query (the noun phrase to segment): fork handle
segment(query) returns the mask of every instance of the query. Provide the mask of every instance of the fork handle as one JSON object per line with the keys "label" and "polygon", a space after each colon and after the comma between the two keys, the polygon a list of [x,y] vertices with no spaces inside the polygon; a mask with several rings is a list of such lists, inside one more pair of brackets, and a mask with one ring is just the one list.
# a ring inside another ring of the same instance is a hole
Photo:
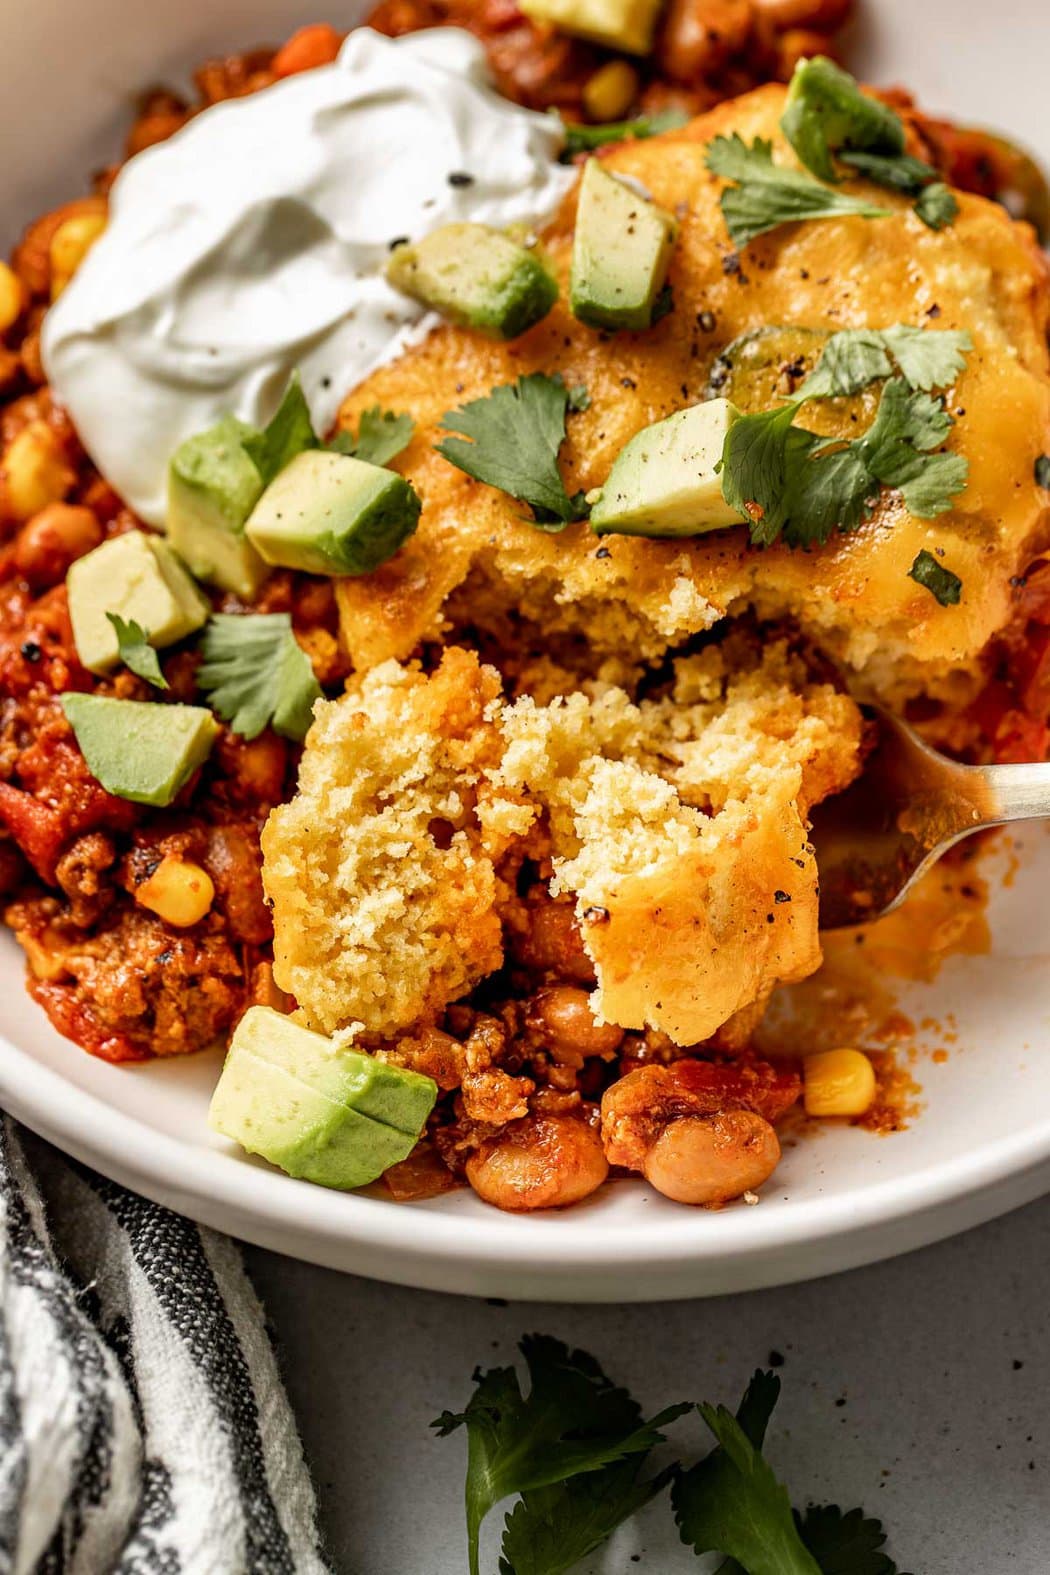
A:
{"label": "fork handle", "polygon": [[1050,763],[1006,764],[986,767],[980,772],[988,792],[982,793],[979,807],[982,825],[993,825],[1035,818],[1050,817]]}

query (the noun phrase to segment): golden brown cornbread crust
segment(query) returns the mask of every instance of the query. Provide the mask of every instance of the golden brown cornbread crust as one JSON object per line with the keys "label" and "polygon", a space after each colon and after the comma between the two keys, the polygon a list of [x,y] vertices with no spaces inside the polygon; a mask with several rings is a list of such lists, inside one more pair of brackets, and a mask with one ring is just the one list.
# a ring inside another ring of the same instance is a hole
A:
{"label": "golden brown cornbread crust", "polygon": [[503,962],[501,914],[512,894],[510,883],[525,854],[547,867],[553,895],[571,894],[598,978],[595,1010],[626,1028],[660,1028],[682,1045],[705,1041],[733,1014],[765,996],[777,981],[801,978],[818,967],[816,868],[805,831],[808,806],[849,783],[859,768],[863,724],[855,704],[831,685],[815,683],[783,642],[760,649],[742,634],[676,663],[672,690],[636,706],[621,689],[599,685],[540,706],[528,696],[510,704],[500,698],[498,676],[468,651],[449,647],[434,675],[389,661],[357,681],[344,698],[320,706],[306,744],[297,797],[272,813],[263,836],[266,887],[274,908],[276,981],[294,996],[309,1025],[330,1033],[359,1023],[370,1034],[391,1035],[433,1020]]}
{"label": "golden brown cornbread crust", "polygon": [[[870,189],[895,216],[877,221],[853,218],[786,226],[750,244],[736,266],[718,202],[722,183],[705,169],[705,143],[718,134],[772,137],[780,160],[794,161],[778,128],[785,90],[773,84],[718,108],[678,131],[611,150],[609,168],[638,177],[682,221],[671,273],[677,309],[651,332],[605,336],[575,321],[562,299],[545,321],[519,341],[503,346],[457,328],[439,328],[426,342],[367,379],[345,403],[340,420],[350,424],[372,403],[412,412],[418,434],[398,465],[425,498],[419,533],[395,557],[367,579],[339,582],[343,634],[358,667],[412,654],[422,637],[472,627],[497,628],[510,610],[552,631],[582,632],[594,651],[651,658],[748,603],[764,617],[791,615],[840,662],[859,671],[864,687],[894,701],[921,690],[966,699],[979,676],[979,653],[1011,613],[1011,584],[1050,532],[1045,498],[1034,481],[1034,458],[1050,446],[1047,265],[1031,231],[988,200],[960,193],[958,219],[939,233],[925,228],[902,198]],[[622,445],[642,426],[700,398],[717,351],[747,329],[775,323],[839,329],[901,322],[970,331],[976,345],[948,403],[957,420],[950,444],[969,460],[969,484],[952,510],[931,522],[911,518],[896,494],[886,493],[868,525],[811,553],[748,549],[743,528],[679,542],[594,537],[584,523],[553,537],[529,527],[514,500],[468,479],[433,451],[443,414],[526,371],[563,372],[567,383],[586,383],[592,406],[570,418],[562,465],[570,492],[601,485]],[[965,583],[961,606],[944,608],[907,576],[922,547],[938,552]],[[544,239],[562,282],[567,275],[575,208],[571,196]]]}

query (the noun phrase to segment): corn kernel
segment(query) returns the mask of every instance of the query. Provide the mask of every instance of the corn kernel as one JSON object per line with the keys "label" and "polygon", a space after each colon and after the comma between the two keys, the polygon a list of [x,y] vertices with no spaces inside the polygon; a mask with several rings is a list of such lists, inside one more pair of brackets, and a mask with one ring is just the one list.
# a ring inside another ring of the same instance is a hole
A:
{"label": "corn kernel", "polygon": [[49,254],[51,278],[51,297],[54,301],[69,283],[89,250],[106,228],[106,215],[97,213],[85,213],[72,216],[57,227],[51,240]]}
{"label": "corn kernel", "polygon": [[42,419],[29,422],[14,438],[5,453],[0,471],[0,489],[7,512],[18,521],[26,521],[48,505],[63,500],[75,481],[75,473],[67,461],[52,429]]}
{"label": "corn kernel", "polygon": [[25,297],[21,281],[7,263],[0,261],[0,332],[5,332],[14,325],[25,307]]}
{"label": "corn kernel", "polygon": [[586,82],[582,91],[583,106],[587,116],[591,121],[600,123],[621,120],[634,104],[639,88],[639,79],[636,70],[624,60],[613,60],[599,68]]}
{"label": "corn kernel", "polygon": [[848,1047],[810,1055],[804,1059],[804,1101],[807,1114],[814,1117],[853,1117],[862,1115],[870,1109],[876,1095],[876,1079],[872,1063],[863,1052]]}
{"label": "corn kernel", "polygon": [[150,877],[134,890],[135,900],[169,924],[182,928],[197,924],[210,910],[215,894],[213,882],[205,870],[192,861],[166,855]]}

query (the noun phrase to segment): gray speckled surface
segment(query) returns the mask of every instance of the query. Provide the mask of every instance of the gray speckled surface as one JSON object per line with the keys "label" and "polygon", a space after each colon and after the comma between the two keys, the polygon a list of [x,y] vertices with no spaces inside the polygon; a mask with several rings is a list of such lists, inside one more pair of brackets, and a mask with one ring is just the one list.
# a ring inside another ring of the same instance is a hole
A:
{"label": "gray speckled surface", "polygon": [[[426,1425],[440,1410],[466,1400],[473,1365],[509,1361],[521,1332],[539,1329],[589,1349],[651,1409],[682,1397],[735,1401],[753,1367],[782,1352],[784,1391],[773,1428],[771,1455],[799,1503],[811,1497],[864,1506],[885,1519],[900,1567],[917,1575],[1046,1575],[1050,1568],[1050,1205],[1050,1199],[929,1250],[843,1276],[740,1297],[647,1306],[494,1305],[374,1284],[248,1249],[249,1268],[266,1304],[316,1482],[334,1566],[342,1575],[463,1575],[463,1435],[438,1442]],[[705,1567],[679,1544],[669,1512],[663,1503],[650,1507],[585,1575],[629,1575],[637,1568],[665,1575],[702,1575]],[[688,1421],[680,1437],[699,1448],[701,1432]]]}

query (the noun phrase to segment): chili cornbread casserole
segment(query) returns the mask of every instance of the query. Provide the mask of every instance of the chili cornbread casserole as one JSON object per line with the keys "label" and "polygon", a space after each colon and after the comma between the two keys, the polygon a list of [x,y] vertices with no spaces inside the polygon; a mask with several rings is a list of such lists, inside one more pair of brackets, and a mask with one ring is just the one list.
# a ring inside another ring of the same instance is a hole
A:
{"label": "chili cornbread casserole", "polygon": [[[868,740],[859,702],[876,697],[970,758],[1042,758],[1050,700],[1050,374],[1047,266],[1032,228],[992,200],[1035,179],[1015,150],[922,118],[900,95],[867,96],[818,53],[828,40],[784,25],[778,5],[738,4],[720,36],[709,7],[671,4],[657,34],[615,32],[658,6],[609,7],[609,31],[582,41],[545,24],[541,3],[524,7],[379,6],[375,23],[390,34],[445,21],[471,25],[510,97],[594,121],[677,109],[695,118],[570,129],[569,150],[594,154],[542,232],[462,222],[391,240],[379,268],[394,289],[446,319],[354,387],[323,442],[294,383],[265,429],[227,415],[174,453],[164,538],[145,527],[92,465],[43,376],[40,323],[106,225],[106,188],[32,225],[0,283],[6,314],[0,500],[8,542],[0,559],[0,891],[29,963],[29,987],[62,1032],[112,1061],[231,1045],[211,1110],[214,1127],[297,1176],[344,1188],[381,1178],[395,1197],[425,1197],[466,1180],[487,1202],[520,1211],[578,1202],[616,1169],[640,1172],[670,1198],[714,1207],[761,1186],[780,1158],[775,1126],[803,1096],[811,1114],[865,1118],[881,1097],[872,1065],[858,1049],[771,1064],[750,1048],[772,990],[819,967],[818,880],[807,815],[861,772]],[[203,68],[201,106],[153,94],[128,146],[135,153],[175,132],[202,107],[335,60],[342,37],[319,26],[270,51]],[[812,25],[835,27],[846,7],[813,5]]]}

